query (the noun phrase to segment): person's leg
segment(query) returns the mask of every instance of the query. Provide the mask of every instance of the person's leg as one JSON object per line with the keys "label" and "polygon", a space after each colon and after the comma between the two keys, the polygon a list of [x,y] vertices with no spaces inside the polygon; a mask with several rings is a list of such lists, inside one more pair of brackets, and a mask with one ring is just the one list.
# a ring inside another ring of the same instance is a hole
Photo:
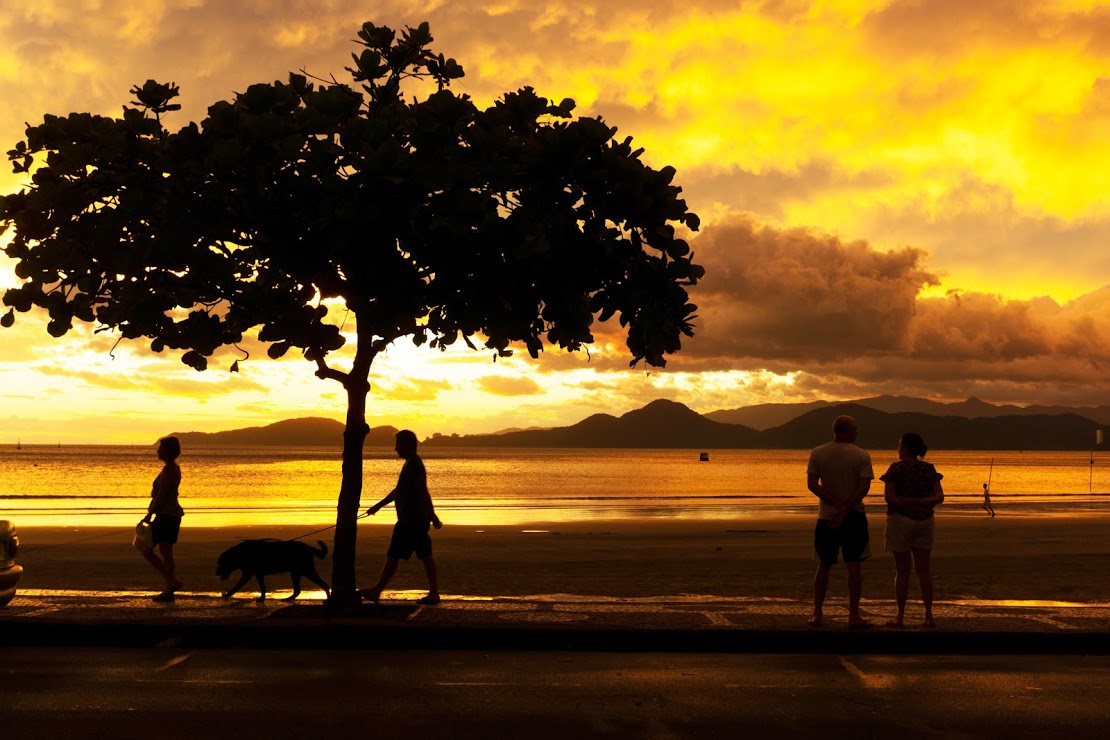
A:
{"label": "person's leg", "polygon": [[908,589],[910,577],[911,559],[911,551],[892,552],[896,568],[895,583],[895,592],[897,608],[897,616],[887,624],[903,627],[905,607],[908,595]]}
{"label": "person's leg", "polygon": [[163,542],[158,545],[164,570],[163,573],[166,585],[165,592],[172,592],[182,587],[182,583],[177,580],[175,573],[175,564],[173,551],[174,543],[170,542]]}
{"label": "person's leg", "polygon": [[845,564],[847,569],[849,597],[849,614],[848,621],[849,627],[866,625],[867,621],[860,615],[859,607],[862,591],[862,578],[861,561],[846,561]]}
{"label": "person's leg", "polygon": [[150,550],[142,551],[142,554],[147,561],[152,565],[163,578],[164,580],[167,578],[165,568],[163,562],[155,553],[153,549]]}
{"label": "person's leg", "polygon": [[814,579],[814,611],[810,623],[816,626],[821,624],[823,619],[823,604],[827,593],[831,564],[822,562],[818,564]]}
{"label": "person's leg", "polygon": [[935,626],[932,612],[933,594],[933,578],[931,572],[931,549],[915,548],[912,551],[914,568],[918,576],[925,614],[922,625],[930,627]]}
{"label": "person's leg", "polygon": [[814,606],[813,615],[809,622],[812,626],[821,626],[823,618],[823,605],[827,592],[830,572],[833,565],[837,562],[839,554],[839,543],[838,532],[830,528],[828,520],[818,519],[815,526],[814,535],[814,554],[819,563],[814,578]]}
{"label": "person's leg", "polygon": [[398,565],[398,559],[393,557],[387,556],[377,583],[370,589],[361,591],[363,598],[376,602],[379,600],[382,592],[396,572]]}
{"label": "person's leg", "polygon": [[429,585],[429,593],[422,601],[429,604],[438,603],[440,598],[438,588],[437,569],[435,561],[433,556],[429,554],[425,557],[422,560]]}
{"label": "person's leg", "polygon": [[869,535],[868,523],[864,512],[849,511],[841,527],[842,549],[848,576],[849,608],[848,627],[867,627],[870,623],[860,615],[859,607],[862,591],[862,574],[861,563],[870,556]]}

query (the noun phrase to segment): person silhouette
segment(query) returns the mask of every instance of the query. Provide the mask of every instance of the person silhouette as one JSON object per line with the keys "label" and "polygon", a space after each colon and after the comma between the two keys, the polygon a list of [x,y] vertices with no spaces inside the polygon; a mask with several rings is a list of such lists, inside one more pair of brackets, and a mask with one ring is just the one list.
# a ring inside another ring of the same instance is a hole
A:
{"label": "person silhouette", "polygon": [[896,565],[895,588],[897,615],[886,623],[890,626],[903,627],[909,586],[911,562],[918,576],[924,609],[923,627],[935,627],[932,610],[933,596],[933,578],[931,572],[931,551],[933,547],[935,526],[934,508],[945,500],[940,481],[943,477],[933,465],[923,460],[928,448],[920,434],[909,432],[901,436],[897,450],[898,458],[879,479],[885,483],[884,496],[887,506],[887,520],[884,536],[885,550],[892,553]]}
{"label": "person silhouette", "polygon": [[434,605],[440,602],[438,587],[437,566],[432,554],[432,545],[429,533],[430,526],[440,529],[442,524],[435,512],[427,485],[426,470],[422,460],[417,453],[417,437],[411,430],[400,430],[395,436],[395,452],[405,460],[394,489],[381,500],[367,509],[367,515],[373,515],[390,502],[394,502],[397,517],[384,566],[378,581],[372,588],[359,591],[364,600],[379,602],[382,592],[396,572],[400,559],[408,560],[414,552],[423,563],[429,586],[429,593],[417,601],[424,605]]}
{"label": "person silhouette", "polygon": [[988,513],[991,518],[995,517],[995,513],[991,501],[988,483],[982,483],[983,491],[983,499],[982,508]]}
{"label": "person silhouette", "polygon": [[173,602],[175,593],[184,585],[176,578],[173,548],[178,539],[183,510],[178,500],[181,477],[181,471],[176,461],[181,452],[180,442],[176,437],[171,436],[160,439],[156,454],[165,465],[152,484],[151,499],[146,516],[140,522],[150,524],[153,543],[158,550],[158,555],[152,549],[143,551],[144,556],[164,579],[164,589],[151,600],[159,602]]}
{"label": "person silhouette", "polygon": [[843,415],[833,421],[833,440],[811,450],[807,470],[807,484],[809,491],[819,499],[819,511],[814,536],[814,550],[818,565],[814,580],[814,611],[809,623],[813,626],[821,626],[823,622],[823,605],[827,590],[830,571],[841,552],[848,572],[849,608],[848,626],[852,629],[871,627],[871,623],[862,617],[859,610],[862,587],[862,561],[870,557],[869,530],[863,502],[874,476],[870,455],[855,444],[858,434],[857,424],[852,417]]}

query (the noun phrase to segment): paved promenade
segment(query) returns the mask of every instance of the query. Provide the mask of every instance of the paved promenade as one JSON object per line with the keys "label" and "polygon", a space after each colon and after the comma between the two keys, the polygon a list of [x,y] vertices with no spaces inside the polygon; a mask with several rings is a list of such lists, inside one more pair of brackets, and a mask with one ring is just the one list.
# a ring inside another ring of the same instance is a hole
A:
{"label": "paved promenade", "polygon": [[147,592],[26,591],[0,611],[0,645],[246,647],[595,650],[606,651],[930,653],[965,654],[985,653],[1110,654],[1110,604],[1051,604],[1031,602],[937,602],[935,609],[938,626],[929,630],[913,624],[920,620],[920,606],[911,604],[905,629],[882,626],[894,609],[892,601],[864,601],[863,612],[876,626],[861,630],[847,630],[844,600],[829,599],[824,627],[814,628],[806,624],[812,606],[802,601],[688,596],[612,599],[563,594],[491,599],[479,596],[449,596],[438,606],[422,607],[413,603],[418,594],[406,594],[328,617],[320,600],[304,597],[293,603],[272,599],[260,604],[248,595],[226,600],[211,592],[181,592],[173,604],[152,603]]}

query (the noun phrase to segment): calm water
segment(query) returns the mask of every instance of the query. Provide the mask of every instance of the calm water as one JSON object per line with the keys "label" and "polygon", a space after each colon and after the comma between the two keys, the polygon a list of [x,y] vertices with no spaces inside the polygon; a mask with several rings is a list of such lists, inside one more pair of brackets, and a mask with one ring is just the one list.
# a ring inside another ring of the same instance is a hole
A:
{"label": "calm water", "polygon": [[[633,517],[691,519],[732,519],[779,513],[812,513],[817,506],[805,487],[806,450],[710,450],[710,462],[699,462],[697,450],[530,450],[509,449],[429,450],[423,452],[429,475],[429,485],[442,519],[455,524],[513,524],[542,521],[611,520]],[[186,449],[179,461],[183,470],[182,503],[186,510],[185,526],[264,524],[332,525],[341,472],[338,450],[327,448],[265,448]],[[75,446],[65,447],[0,445],[0,516],[23,526],[76,525],[131,526],[145,513],[151,482],[161,468],[152,447]],[[939,452],[928,457],[945,476],[945,515],[980,514],[982,484],[990,477],[993,503],[1000,514],[1043,514],[1086,511],[1110,513],[1110,455],[1081,452]],[[388,448],[367,448],[362,506],[375,502],[393,487],[402,462]],[[893,451],[872,451],[877,475],[894,459]],[[873,512],[881,498],[881,486],[873,487]],[[391,522],[391,511],[378,515]]]}

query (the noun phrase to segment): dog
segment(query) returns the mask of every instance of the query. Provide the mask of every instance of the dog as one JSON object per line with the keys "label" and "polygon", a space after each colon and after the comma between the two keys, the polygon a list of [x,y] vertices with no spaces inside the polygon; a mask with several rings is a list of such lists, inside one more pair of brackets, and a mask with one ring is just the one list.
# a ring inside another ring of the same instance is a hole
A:
{"label": "dog", "polygon": [[265,575],[288,572],[292,578],[293,594],[284,600],[295,600],[300,592],[300,582],[302,575],[318,586],[330,597],[329,585],[319,576],[314,563],[315,558],[326,558],[328,551],[326,544],[318,539],[319,549],[300,541],[268,539],[249,539],[229,548],[219,556],[215,575],[226,581],[234,570],[241,570],[241,579],[221,596],[228,599],[241,588],[253,577],[257,580],[260,593],[257,601],[264,601],[266,597]]}

